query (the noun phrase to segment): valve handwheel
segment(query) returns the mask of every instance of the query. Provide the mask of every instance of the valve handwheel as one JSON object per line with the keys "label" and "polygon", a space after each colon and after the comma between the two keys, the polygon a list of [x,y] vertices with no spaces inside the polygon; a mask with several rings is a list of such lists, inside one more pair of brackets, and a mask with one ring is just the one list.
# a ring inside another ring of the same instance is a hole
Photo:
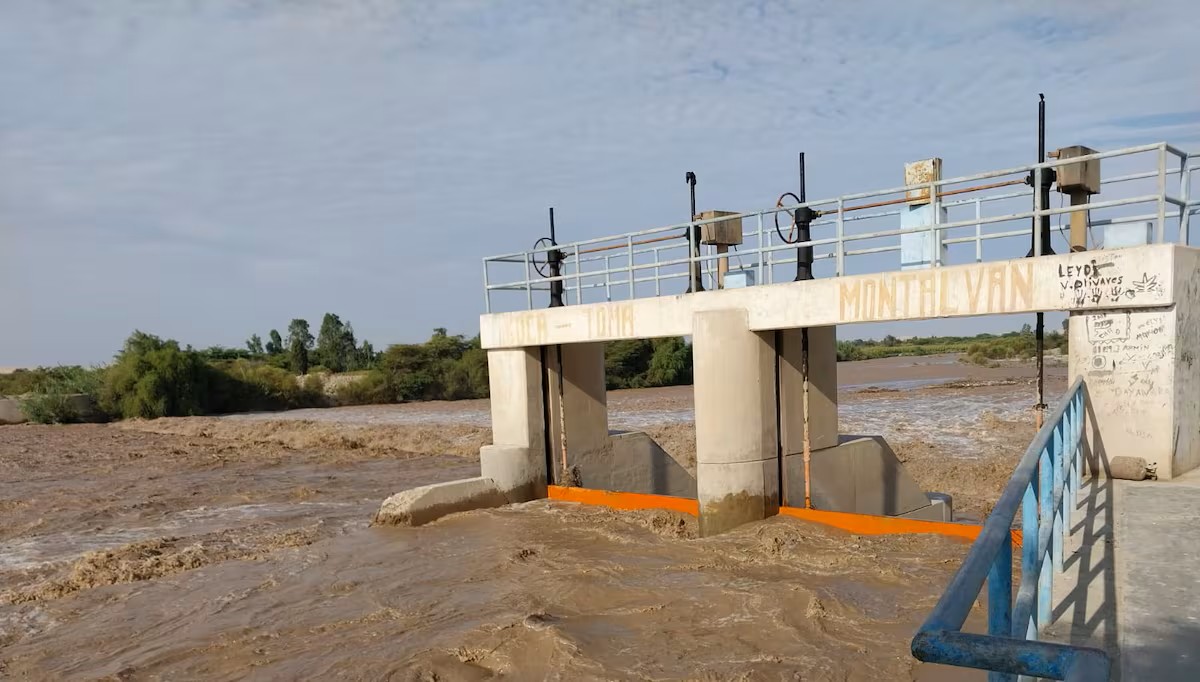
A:
{"label": "valve handwheel", "polygon": [[[779,219],[779,214],[777,211],[774,215],[776,233],[785,244],[792,244],[798,242],[798,235],[796,235],[797,225],[795,219],[795,214],[791,213],[792,218],[786,238],[781,229]],[[781,208],[784,206],[784,198],[791,196],[798,204],[802,203],[798,196],[791,192],[784,192],[777,200],[776,207]]]}
{"label": "valve handwheel", "polygon": [[[547,278],[551,277],[549,266],[551,250],[541,251],[537,250],[555,246],[557,245],[548,237],[542,237],[535,242],[533,248],[534,252],[531,258],[534,268],[543,278]],[[542,257],[542,260],[538,260],[539,253]]]}

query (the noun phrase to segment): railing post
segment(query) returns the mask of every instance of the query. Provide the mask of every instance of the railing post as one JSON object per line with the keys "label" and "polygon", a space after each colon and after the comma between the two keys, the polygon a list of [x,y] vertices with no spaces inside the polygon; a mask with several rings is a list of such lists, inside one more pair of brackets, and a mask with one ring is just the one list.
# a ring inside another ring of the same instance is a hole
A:
{"label": "railing post", "polygon": [[634,256],[633,236],[627,237],[628,255],[628,270],[629,278],[630,300],[636,299],[635,293]]}
{"label": "railing post", "polygon": [[533,310],[532,283],[532,279],[530,273],[530,252],[526,251],[524,255],[525,257],[525,272],[524,276],[527,293],[528,305],[529,310]]}
{"label": "railing post", "polygon": [[763,214],[760,212],[757,217],[757,237],[758,251],[758,284],[766,284],[764,273],[765,267],[765,254],[764,245]]}
{"label": "railing post", "polygon": [[1078,495],[1081,490],[1083,438],[1086,415],[1083,390],[1079,390],[1075,397],[1076,405],[1076,413],[1074,443],[1074,452],[1073,456],[1074,462],[1073,481],[1076,493],[1073,503],[1073,511],[1078,505]]}
{"label": "railing post", "polygon": [[845,258],[844,235],[844,200],[839,197],[837,203],[836,238],[836,276],[845,276],[845,271],[844,262]]}
{"label": "railing post", "polygon": [[1047,555],[1050,551],[1050,546],[1042,547],[1040,541],[1042,529],[1052,530],[1054,513],[1053,504],[1053,468],[1049,446],[1042,449],[1039,460],[1039,520],[1038,531],[1032,540],[1037,547],[1040,569],[1037,594],[1037,625],[1039,632],[1050,624],[1052,609],[1052,584],[1053,580],[1052,567]]}
{"label": "railing post", "polygon": [[1079,413],[1075,408],[1075,396],[1073,395],[1067,398],[1067,426],[1063,433],[1063,461],[1062,466],[1065,472],[1066,482],[1062,498],[1063,510],[1062,523],[1070,529],[1070,517],[1075,511],[1075,421],[1079,419]]}
{"label": "railing post", "polygon": [[[1166,160],[1167,154],[1165,142],[1159,147],[1158,170],[1158,189],[1159,193],[1156,238],[1156,243],[1165,243],[1166,199]],[[1185,206],[1182,210],[1187,210]]]}
{"label": "railing post", "polygon": [[1052,442],[1052,458],[1054,495],[1060,497],[1059,505],[1053,511],[1054,515],[1052,534],[1052,555],[1055,572],[1059,573],[1063,572],[1063,562],[1064,540],[1063,534],[1065,505],[1064,474],[1063,464],[1065,460],[1065,420],[1061,420],[1054,428]]}
{"label": "railing post", "polygon": [[[1038,479],[1035,475],[1027,486],[1022,499],[1022,555],[1021,572],[1022,578],[1033,574],[1037,569],[1038,505]],[[1014,623],[1013,637],[1037,640],[1038,631],[1034,612],[1031,608],[1027,622]]]}
{"label": "railing post", "polygon": [[483,270],[483,277],[485,300],[485,312],[489,314],[491,313],[490,300],[489,277],[487,264],[489,259],[485,258],[482,260]]}
{"label": "railing post", "polygon": [[660,260],[660,250],[657,246],[653,248],[654,260],[654,274],[655,296],[661,296],[661,269],[659,264]]}
{"label": "railing post", "polygon": [[938,227],[940,220],[939,212],[940,200],[937,194],[937,185],[936,181],[931,181],[929,185],[929,192],[930,206],[932,210],[932,217],[930,223],[930,240],[931,242],[930,267],[939,267],[944,264],[941,261],[941,232]]}
{"label": "railing post", "polygon": [[[976,262],[982,262],[982,236],[981,223],[977,222],[975,225],[975,230]],[[975,205],[975,217],[978,222],[981,218],[981,203],[980,198],[976,197],[974,201]]]}
{"label": "railing post", "polygon": [[580,248],[577,243],[575,246],[575,273],[576,295],[576,304],[582,304],[582,265],[580,259]]}
{"label": "railing post", "polygon": [[[1012,541],[1011,534],[1007,534],[993,562],[987,578],[988,600],[988,635],[1010,637],[1012,630]],[[997,672],[988,672],[988,682],[1013,682],[1016,677],[1010,674]]]}
{"label": "railing post", "polygon": [[1187,247],[1189,240],[1189,223],[1190,211],[1188,206],[1190,190],[1190,173],[1188,170],[1188,156],[1185,154],[1181,154],[1180,167],[1180,192],[1179,197],[1182,203],[1180,210],[1180,230],[1179,243]]}
{"label": "railing post", "polygon": [[604,257],[604,269],[606,302],[612,302],[610,276],[609,272],[611,264],[611,254],[606,254]]}
{"label": "railing post", "polygon": [[[773,263],[774,251],[768,251],[765,256],[767,261],[766,276],[766,281],[762,283],[773,283]],[[773,233],[767,233],[767,241],[768,247],[773,247],[773,242],[774,238]]]}

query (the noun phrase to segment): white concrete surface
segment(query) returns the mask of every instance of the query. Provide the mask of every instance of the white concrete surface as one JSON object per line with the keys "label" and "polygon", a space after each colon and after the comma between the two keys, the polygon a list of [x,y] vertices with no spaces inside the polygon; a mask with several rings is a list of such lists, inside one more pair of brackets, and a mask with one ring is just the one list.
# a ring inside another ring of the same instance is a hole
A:
{"label": "white concrete surface", "polygon": [[698,311],[692,326],[697,456],[697,488],[700,507],[700,530],[702,535],[712,535],[749,521],[761,519],[775,512],[779,502],[775,413],[775,354],[772,334],[749,331],[745,310]]}
{"label": "white concrete surface", "polygon": [[543,451],[544,447],[542,385],[542,365],[538,348],[515,348],[488,352],[490,403],[492,414],[493,443],[523,447]]}
{"label": "white concrete surface", "polygon": [[384,525],[422,525],[452,513],[504,505],[509,502],[491,479],[480,477],[426,485],[400,492],[386,499],[375,516],[374,523]]}
{"label": "white concrete surface", "polygon": [[1177,252],[1188,248],[1172,245],[1153,245],[1119,250],[1089,252],[908,271],[846,276],[633,300],[481,315],[481,342],[485,349],[686,335],[691,333],[693,312],[740,308],[748,311],[748,325],[752,331],[827,326],[848,323],[935,318],[1059,310],[1093,310],[1169,306],[1174,300],[1175,279],[1172,275]]}
{"label": "white concrete surface", "polygon": [[[1070,324],[1069,376],[1084,376],[1088,397],[1086,434],[1089,462],[1099,465],[1116,456],[1139,456],[1156,469],[1159,478],[1168,480],[1200,465],[1200,340],[1200,251],[1175,246],[1170,264],[1147,263],[1117,276],[1104,274],[1101,279],[1114,280],[1092,294],[1108,301],[1114,291],[1135,290],[1134,296],[1121,294],[1120,305],[1110,305],[1107,309],[1072,312]],[[1140,308],[1126,304],[1144,292],[1154,293],[1172,291],[1172,306]]]}

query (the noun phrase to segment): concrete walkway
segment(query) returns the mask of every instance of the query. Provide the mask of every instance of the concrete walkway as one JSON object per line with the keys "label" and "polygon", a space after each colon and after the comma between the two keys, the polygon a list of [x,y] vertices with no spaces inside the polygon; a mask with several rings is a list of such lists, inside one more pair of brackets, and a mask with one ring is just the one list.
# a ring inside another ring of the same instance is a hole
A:
{"label": "concrete walkway", "polygon": [[1072,520],[1072,539],[1065,550],[1064,573],[1055,576],[1055,622],[1046,632],[1047,639],[1106,648],[1115,661],[1113,679],[1129,682],[1148,680],[1167,682],[1200,680],[1200,470],[1168,482],[1147,481],[1141,482],[1098,480],[1087,483]]}

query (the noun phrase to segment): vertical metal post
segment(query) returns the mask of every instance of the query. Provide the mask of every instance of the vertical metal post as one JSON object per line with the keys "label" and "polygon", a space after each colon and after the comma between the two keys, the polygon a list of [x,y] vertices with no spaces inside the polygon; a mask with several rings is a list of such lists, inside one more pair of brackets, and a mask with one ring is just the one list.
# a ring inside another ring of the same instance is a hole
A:
{"label": "vertical metal post", "polygon": [[1064,470],[1063,479],[1062,508],[1063,506],[1062,523],[1070,530],[1070,517],[1075,511],[1075,395],[1070,395],[1067,399],[1067,409],[1064,413],[1063,442],[1062,466]]}
{"label": "vertical metal post", "polygon": [[1179,197],[1182,203],[1180,209],[1180,229],[1179,244],[1186,246],[1189,242],[1189,221],[1190,211],[1188,206],[1190,190],[1190,173],[1188,170],[1188,156],[1185,154],[1181,154],[1180,163],[1180,192]]}
{"label": "vertical metal post", "polygon": [[634,258],[634,249],[632,236],[627,237],[628,259],[628,268],[630,299],[631,300],[635,299],[635,281]]}
{"label": "vertical metal post", "polygon": [[[975,256],[976,262],[982,262],[982,232],[981,223],[977,222],[975,226],[975,248],[976,246]],[[975,217],[977,221],[981,220],[981,200],[977,197],[974,202],[975,204]]]}
{"label": "vertical metal post", "polygon": [[527,250],[524,254],[525,262],[525,276],[524,276],[527,293],[528,305],[529,310],[533,310],[532,279],[530,273],[530,269],[531,265],[530,261],[531,255]]}
{"label": "vertical metal post", "polygon": [[839,197],[837,201],[836,238],[836,275],[840,277],[845,274],[844,260],[845,256],[845,252],[843,239],[844,235],[844,199]]}
{"label": "vertical metal post", "polygon": [[1063,556],[1064,544],[1063,539],[1065,500],[1063,466],[1065,451],[1065,425],[1061,420],[1054,428],[1051,448],[1054,494],[1062,496],[1058,507],[1053,510],[1052,549],[1052,555],[1055,571],[1059,573],[1063,572]]}
{"label": "vertical metal post", "polygon": [[701,276],[701,264],[699,260],[700,252],[700,227],[693,222],[696,218],[696,205],[695,190],[697,179],[694,172],[688,171],[685,175],[685,180],[689,186],[690,206],[688,234],[689,256],[689,286],[685,293],[691,293],[704,291]]}
{"label": "vertical metal post", "polygon": [[575,259],[574,257],[575,272],[576,304],[582,304],[582,265],[580,257],[580,249],[579,244],[575,244]]}
{"label": "vertical metal post", "polygon": [[604,257],[604,270],[606,302],[612,302],[611,289],[611,284],[609,272],[611,264],[611,254],[606,254]]}
{"label": "vertical metal post", "polygon": [[[1038,169],[1037,181],[1034,188],[1040,210],[1046,210],[1049,206],[1050,186],[1056,178],[1055,171],[1050,169]],[[1035,230],[1040,248],[1035,251],[1035,255],[1054,255],[1050,242],[1051,238],[1050,216],[1037,216],[1035,223]],[[1045,102],[1044,95],[1039,93],[1038,134],[1038,164],[1046,162],[1045,137]]]}
{"label": "vertical metal post", "polygon": [[[1022,502],[1022,555],[1021,570],[1022,578],[1033,574],[1037,566],[1038,508],[1038,478],[1034,476],[1025,490]],[[1015,623],[1013,629],[1013,636],[1019,638],[1036,639],[1037,630],[1035,616],[1031,609],[1028,623]]]}
{"label": "vertical metal post", "polygon": [[564,289],[564,281],[562,277],[562,252],[557,249],[556,231],[554,211],[554,207],[549,207],[550,243],[554,247],[545,254],[547,260],[551,277],[550,286],[550,302],[549,307],[562,307],[564,303],[563,293]]}
{"label": "vertical metal post", "polygon": [[[987,576],[988,604],[988,635],[1010,637],[1012,630],[1012,536],[1007,533]],[[1016,676],[1006,673],[988,672],[988,682],[1012,682]]]}
{"label": "vertical metal post", "polygon": [[485,300],[485,312],[491,314],[490,297],[488,266],[488,259],[484,258],[482,261],[483,269],[483,277]]}
{"label": "vertical metal post", "polygon": [[1165,243],[1166,199],[1166,158],[1167,154],[1165,142],[1159,147],[1158,170],[1158,189],[1159,193],[1158,210],[1156,237],[1156,243]]}
{"label": "vertical metal post", "polygon": [[1049,446],[1041,451],[1039,466],[1039,520],[1038,531],[1031,540],[1038,547],[1040,570],[1037,593],[1037,622],[1039,631],[1049,625],[1052,612],[1052,585],[1053,579],[1051,562],[1046,555],[1050,549],[1040,547],[1041,528],[1051,529],[1054,514],[1053,503],[1053,466]]}
{"label": "vertical metal post", "polygon": [[[773,265],[774,251],[767,251],[764,256],[767,262],[766,273],[766,281],[763,283],[773,283]],[[774,236],[771,232],[766,235],[768,248],[773,247]]]}
{"label": "vertical metal post", "polygon": [[936,181],[929,182],[929,191],[930,207],[932,211],[932,217],[930,223],[930,244],[931,251],[930,258],[930,267],[939,267],[944,264],[942,262],[941,245],[941,232],[938,227],[940,220],[939,212],[940,200],[937,195],[938,188]]}
{"label": "vertical metal post", "polygon": [[654,276],[655,296],[661,296],[661,272],[659,264],[660,260],[660,252],[659,247],[653,247],[654,261]]}
{"label": "vertical metal post", "polygon": [[[812,279],[813,249],[811,245],[796,247],[796,273],[794,281],[804,281]],[[797,243],[805,243],[811,241],[811,222],[815,215],[808,206],[795,209],[793,219],[797,229]],[[802,151],[799,155],[799,200],[802,204],[807,201],[806,188],[805,156]]]}
{"label": "vertical metal post", "polygon": [[766,284],[764,272],[765,268],[765,260],[766,254],[764,247],[763,214],[760,212],[757,216],[757,242],[759,251],[758,254],[758,280],[759,284]]}
{"label": "vertical metal post", "polygon": [[1076,429],[1075,436],[1073,480],[1076,493],[1073,503],[1073,509],[1078,507],[1078,497],[1081,491],[1082,457],[1082,446],[1086,414],[1084,407],[1082,389],[1075,396],[1076,404],[1075,408],[1076,416],[1075,425]]}
{"label": "vertical metal post", "polygon": [[1034,195],[1034,205],[1035,215],[1033,221],[1034,223],[1032,256],[1042,256],[1044,247],[1041,230],[1037,228],[1038,223],[1041,219],[1040,212],[1045,208],[1042,202],[1042,195],[1040,189],[1042,179],[1043,169],[1039,166],[1034,169],[1033,175],[1035,188]]}

